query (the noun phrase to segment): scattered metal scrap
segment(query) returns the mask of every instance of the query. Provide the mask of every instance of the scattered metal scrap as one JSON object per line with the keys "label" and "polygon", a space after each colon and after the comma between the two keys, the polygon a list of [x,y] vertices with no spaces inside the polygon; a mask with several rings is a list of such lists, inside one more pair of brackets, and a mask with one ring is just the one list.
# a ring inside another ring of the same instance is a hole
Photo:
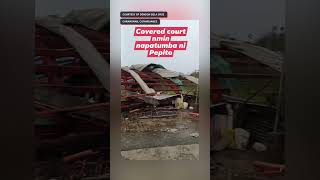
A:
{"label": "scattered metal scrap", "polygon": [[[278,133],[272,136],[271,132],[275,129],[283,131],[283,127],[278,126],[283,119],[280,119],[275,107],[279,107],[280,100],[271,101],[271,98],[261,94],[267,89],[271,89],[270,96],[281,94],[282,87],[276,86],[273,90],[270,86],[278,82],[283,77],[283,58],[281,54],[256,45],[251,43],[222,37],[213,34],[211,41],[211,98],[212,102],[211,109],[211,127],[212,167],[214,167],[211,171],[214,179],[218,179],[233,178],[236,174],[239,178],[262,179],[273,176],[283,176],[285,167],[286,166],[254,161],[258,159],[254,153],[260,154],[270,153],[269,158],[270,162],[283,161],[283,138],[282,133]],[[250,133],[249,144],[241,149],[244,151],[229,150],[233,147],[231,146],[223,151],[213,151],[214,147],[218,147],[217,144],[224,148],[234,136],[231,132],[238,128],[242,128]],[[242,160],[247,161],[237,167],[222,167],[229,163],[236,164]],[[222,166],[217,166],[216,158],[225,158],[225,162],[221,164]],[[249,162],[248,168],[250,171],[240,169],[244,164]],[[259,82],[257,86],[251,87],[249,82]],[[235,152],[236,155],[229,155],[230,151]],[[265,98],[265,100],[256,101],[258,98]],[[228,157],[223,157],[223,153],[227,153]],[[255,152],[249,147],[254,147]],[[238,87],[249,87],[246,89]],[[257,149],[257,144],[261,145]]]}
{"label": "scattered metal scrap", "polygon": [[[109,107],[108,100],[109,80],[108,82],[109,66],[109,38],[107,32],[108,17],[105,9],[93,9],[85,10],[73,11],[65,17],[55,17],[53,16],[36,19],[35,30],[35,55],[34,62],[35,66],[34,87],[34,105],[36,112],[36,117],[34,121],[35,126],[36,144],[36,157],[37,171],[41,172],[38,176],[43,176],[47,179],[55,177],[62,177],[69,180],[78,179],[82,179],[85,177],[105,177],[109,176],[109,155],[108,151],[109,145],[108,137],[109,133],[108,112]],[[47,165],[51,168],[55,164],[64,169],[53,174],[46,170]],[[130,106],[125,104],[122,107],[126,109]],[[53,164],[52,159],[57,159]]]}
{"label": "scattered metal scrap", "polygon": [[164,67],[158,64],[154,64],[141,64],[133,65],[130,67],[122,67],[121,80],[122,92],[122,96],[125,101],[131,100],[135,102],[136,97],[143,100],[146,104],[158,105],[165,101],[171,100],[179,95],[184,93],[183,89],[187,87],[193,87],[195,92],[197,91],[198,79],[194,77],[180,73],[165,69]]}
{"label": "scattered metal scrap", "polygon": [[284,175],[285,169],[286,171],[286,166],[282,164],[266,163],[268,162],[255,161],[253,164],[257,173],[264,175],[269,177],[280,176]]}
{"label": "scattered metal scrap", "polygon": [[177,108],[169,107],[158,107],[154,108],[148,108],[136,109],[129,111],[128,115],[125,117],[128,117],[128,119],[141,119],[158,118],[164,118],[177,117],[178,115],[178,110]]}

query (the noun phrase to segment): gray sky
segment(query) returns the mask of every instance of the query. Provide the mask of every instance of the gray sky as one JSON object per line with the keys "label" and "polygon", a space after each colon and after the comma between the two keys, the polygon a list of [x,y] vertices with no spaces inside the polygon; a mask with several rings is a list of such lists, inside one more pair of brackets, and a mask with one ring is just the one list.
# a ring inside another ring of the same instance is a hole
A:
{"label": "gray sky", "polygon": [[[260,36],[265,33],[270,32],[273,25],[283,26],[285,23],[285,0],[211,0],[211,31],[220,34],[228,34],[241,39],[246,40],[249,33],[254,34],[254,37]],[[51,14],[58,14],[62,15],[73,9],[96,8],[109,7],[109,0],[36,0],[36,16],[43,16]]]}
{"label": "gray sky", "polygon": [[248,33],[252,33],[255,37],[260,36],[266,32],[270,32],[273,25],[284,26],[285,24],[285,9],[286,7],[285,0],[212,0],[210,5],[211,7],[211,32],[219,34],[229,34],[235,37],[243,40],[247,40]]}
{"label": "gray sky", "polygon": [[190,74],[196,70],[199,70],[199,25],[198,21],[192,20],[179,21],[175,20],[161,20],[160,25],[165,27],[169,26],[175,26],[188,27],[188,31],[187,36],[180,37],[176,36],[172,37],[172,40],[188,41],[187,50],[183,51],[175,50],[173,58],[151,58],[147,57],[147,51],[138,51],[134,50],[135,41],[140,40],[150,40],[150,37],[135,37],[134,32],[135,26],[122,26],[121,31],[121,46],[124,48],[121,48],[121,66],[130,66],[136,64],[147,64],[151,63],[160,64],[167,69],[186,74]]}
{"label": "gray sky", "polygon": [[35,0],[36,5],[35,10],[36,8],[36,13],[35,11],[36,16],[43,16],[56,14],[61,15],[67,14],[70,10],[77,9],[98,8],[102,8],[109,7],[109,0]]}

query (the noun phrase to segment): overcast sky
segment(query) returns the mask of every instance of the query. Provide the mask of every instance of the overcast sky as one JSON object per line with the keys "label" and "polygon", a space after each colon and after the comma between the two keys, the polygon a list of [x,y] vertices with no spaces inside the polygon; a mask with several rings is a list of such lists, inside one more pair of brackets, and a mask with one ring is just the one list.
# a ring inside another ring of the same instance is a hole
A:
{"label": "overcast sky", "polygon": [[235,37],[243,40],[247,40],[248,33],[252,33],[255,37],[260,36],[265,33],[271,31],[273,25],[284,26],[285,24],[285,0],[212,0],[210,6],[211,4],[211,32],[214,32],[218,34],[229,34]]}
{"label": "overcast sky", "polygon": [[102,8],[109,7],[109,0],[35,0],[36,5],[35,10],[36,8],[36,13],[35,11],[36,16],[43,16],[56,14],[61,15],[67,14],[70,10],[77,9],[98,8]]}
{"label": "overcast sky", "polygon": [[171,40],[182,41],[188,41],[187,50],[175,50],[173,58],[153,58],[147,57],[147,51],[140,51],[134,50],[135,41],[139,40],[141,41],[150,40],[150,37],[138,37],[134,36],[135,26],[121,26],[121,66],[130,66],[136,64],[147,64],[151,63],[160,64],[167,69],[186,74],[190,74],[196,70],[199,70],[199,25],[198,21],[190,20],[181,21],[173,20],[161,20],[160,25],[165,27],[168,26],[188,27],[187,36],[173,36]]}
{"label": "overcast sky", "polygon": [[[241,39],[246,40],[249,33],[252,33],[256,37],[263,35],[265,33],[270,32],[273,25],[281,26],[285,25],[285,0],[211,0],[211,32],[214,32],[218,34],[228,34]],[[73,9],[98,8],[109,7],[109,0],[36,0],[36,16],[43,16],[51,14],[58,14],[62,15]]]}

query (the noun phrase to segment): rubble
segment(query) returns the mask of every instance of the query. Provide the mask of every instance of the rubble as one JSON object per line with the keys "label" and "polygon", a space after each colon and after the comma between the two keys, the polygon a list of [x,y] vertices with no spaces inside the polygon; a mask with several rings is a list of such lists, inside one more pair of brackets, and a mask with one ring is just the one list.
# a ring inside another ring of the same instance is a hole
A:
{"label": "rubble", "polygon": [[255,142],[252,146],[253,149],[258,152],[262,152],[267,150],[267,146],[261,143],[257,142]]}
{"label": "rubble", "polygon": [[166,132],[169,132],[174,133],[178,131],[178,129],[172,128],[174,129],[170,129]]}
{"label": "rubble", "polygon": [[194,133],[190,134],[190,136],[195,137],[199,137],[199,133]]}
{"label": "rubble", "polygon": [[[55,177],[60,177],[64,179],[81,179],[88,176],[93,177],[108,175],[109,147],[108,137],[109,131],[109,125],[108,110],[109,106],[108,99],[109,82],[107,77],[109,73],[109,49],[106,44],[109,44],[109,38],[105,28],[108,22],[105,9],[97,9],[93,10],[87,10],[73,11],[64,17],[53,16],[37,18],[35,22],[35,46],[33,91],[35,112],[34,127],[34,133],[36,137],[36,155],[35,159],[36,169],[36,177],[42,177],[45,179],[51,179]],[[55,174],[51,174],[47,169],[51,169],[55,166],[61,167]]]}
{"label": "rubble", "polygon": [[[283,58],[281,54],[259,46],[256,44],[228,38],[213,34],[211,37],[211,60],[210,67],[211,76],[210,80],[211,96],[211,163],[215,166],[211,171],[211,175],[213,179],[267,179],[272,176],[282,176],[283,172],[275,172],[260,169],[256,169],[255,161],[264,161],[267,159],[275,163],[283,162],[283,152],[280,148],[274,149],[273,146],[282,147],[284,144],[273,144],[283,142],[272,140],[271,133],[277,129],[277,131],[284,131],[284,127],[279,128],[279,121],[283,121],[279,115],[280,114],[278,96],[281,91],[281,83],[283,75]],[[268,173],[272,174],[270,177]]]}
{"label": "rubble", "polygon": [[250,133],[247,131],[241,128],[237,128],[235,129],[234,130],[234,136],[235,148],[240,150],[244,150],[246,149],[249,142]]}

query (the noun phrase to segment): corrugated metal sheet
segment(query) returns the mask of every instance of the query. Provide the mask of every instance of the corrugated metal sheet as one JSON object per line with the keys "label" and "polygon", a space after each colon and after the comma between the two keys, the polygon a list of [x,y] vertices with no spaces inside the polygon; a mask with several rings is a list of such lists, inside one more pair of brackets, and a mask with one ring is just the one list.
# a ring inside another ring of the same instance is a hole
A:
{"label": "corrugated metal sheet", "polygon": [[184,77],[188,80],[196,84],[198,84],[198,78],[197,78],[193,76],[185,75]]}
{"label": "corrugated metal sheet", "polygon": [[131,66],[130,65],[130,69],[139,70],[137,71],[142,71],[150,64],[136,64]]}
{"label": "corrugated metal sheet", "polygon": [[67,26],[62,23],[63,19],[58,17],[54,17],[48,16],[49,17],[39,18],[36,20],[36,24],[45,28],[52,32],[62,36],[73,46],[80,55],[84,61],[85,61],[95,74],[105,89],[109,91],[109,78],[107,78],[109,75],[109,65],[102,56],[97,50],[91,42],[86,38],[72,28]]}
{"label": "corrugated metal sheet", "polygon": [[239,44],[229,44],[230,49],[237,51],[250,57],[258,61],[263,64],[267,65],[275,70],[279,71],[280,73],[282,70],[282,56],[275,52],[269,50],[265,48],[253,45],[246,43],[243,43]]}
{"label": "corrugated metal sheet", "polygon": [[159,74],[161,77],[166,78],[172,78],[177,77],[181,75],[180,73],[165,69],[159,68],[155,68],[157,69],[153,69],[152,72]]}
{"label": "corrugated metal sheet", "polygon": [[162,95],[158,95],[152,96],[153,98],[159,100],[163,100],[174,97],[181,96],[179,95],[172,95],[160,94]]}
{"label": "corrugated metal sheet", "polygon": [[97,30],[95,31],[101,30],[106,27],[107,22],[109,18],[109,11],[105,9],[94,8],[94,9],[74,10],[73,10],[69,13],[63,18],[63,23],[66,24],[77,24],[82,25],[90,29]]}
{"label": "corrugated metal sheet", "polygon": [[162,66],[163,65],[151,63],[149,64],[136,64],[131,66],[130,68],[135,70],[142,71],[147,70],[151,71],[156,68],[166,69]]}
{"label": "corrugated metal sheet", "polygon": [[155,93],[155,90],[151,88],[148,87],[148,86],[138,74],[132,70],[127,67],[122,67],[122,71],[123,70],[129,73],[135,80],[140,86],[144,91],[147,94]]}
{"label": "corrugated metal sheet", "polygon": [[254,59],[259,62],[268,66],[275,70],[279,71],[281,73],[282,69],[283,58],[281,54],[277,53],[263,47],[258,46],[245,42],[237,40],[233,40],[222,37],[214,34],[212,37],[211,42],[211,48],[218,48],[225,47],[235,51],[243,54]]}

